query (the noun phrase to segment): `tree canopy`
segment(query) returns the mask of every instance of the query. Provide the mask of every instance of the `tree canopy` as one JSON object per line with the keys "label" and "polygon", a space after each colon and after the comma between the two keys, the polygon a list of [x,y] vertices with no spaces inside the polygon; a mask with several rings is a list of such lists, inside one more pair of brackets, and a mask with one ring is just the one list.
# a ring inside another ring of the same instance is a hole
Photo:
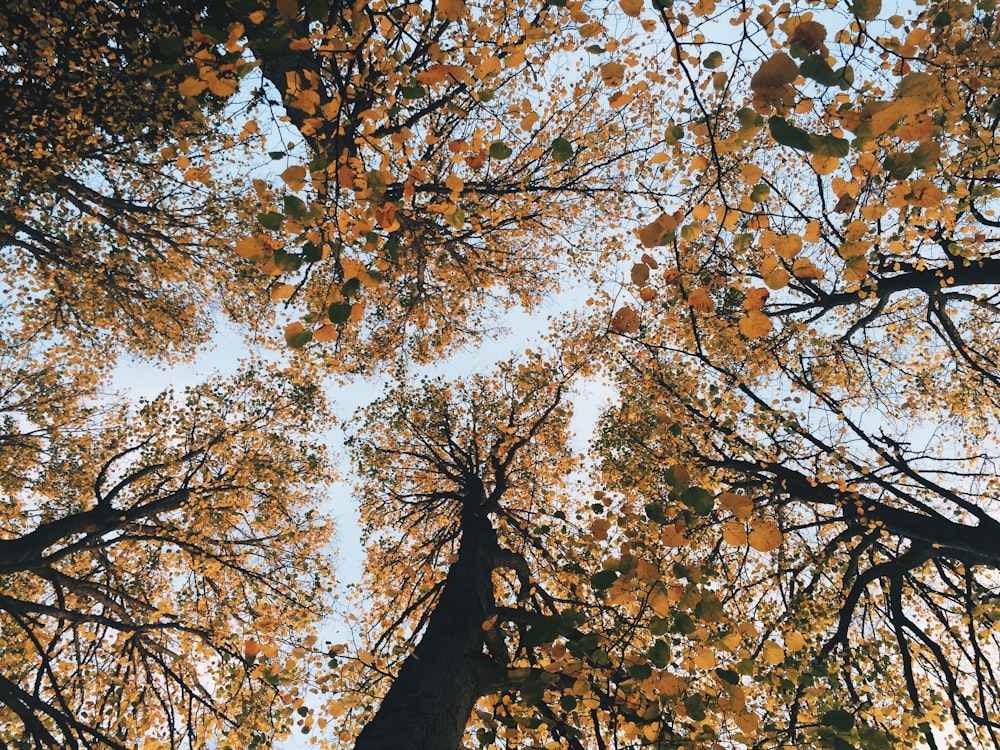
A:
{"label": "tree canopy", "polygon": [[[451,749],[466,748],[1000,748],[1000,502],[998,492],[1000,157],[1000,47],[993,0],[883,4],[878,0],[729,3],[712,0],[433,0],[10,1],[0,12],[0,293],[0,746],[22,748],[272,747],[293,730],[320,747]],[[338,590],[328,492],[338,473],[325,445],[335,423],[344,425],[366,559],[362,581]],[[141,399],[113,390],[119,366],[173,367],[205,357],[221,326],[239,333],[242,360],[188,388]],[[518,308],[538,321],[503,362],[462,377],[433,375],[508,323]],[[377,375],[383,394],[353,418],[337,409],[336,394]],[[573,406],[612,393],[591,434],[574,436]]]}

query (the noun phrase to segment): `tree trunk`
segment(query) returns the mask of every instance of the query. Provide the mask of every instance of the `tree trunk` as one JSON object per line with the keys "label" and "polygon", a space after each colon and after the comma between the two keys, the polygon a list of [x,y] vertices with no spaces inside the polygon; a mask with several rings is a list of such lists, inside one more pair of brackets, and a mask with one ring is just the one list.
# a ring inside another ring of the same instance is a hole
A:
{"label": "tree trunk", "polygon": [[462,537],[458,559],[450,568],[442,594],[416,647],[403,664],[375,716],[359,735],[354,750],[459,750],[475,703],[480,696],[502,684],[506,666],[486,654],[484,622],[497,612],[491,579],[498,548],[495,532],[484,512],[466,510],[462,520]]}

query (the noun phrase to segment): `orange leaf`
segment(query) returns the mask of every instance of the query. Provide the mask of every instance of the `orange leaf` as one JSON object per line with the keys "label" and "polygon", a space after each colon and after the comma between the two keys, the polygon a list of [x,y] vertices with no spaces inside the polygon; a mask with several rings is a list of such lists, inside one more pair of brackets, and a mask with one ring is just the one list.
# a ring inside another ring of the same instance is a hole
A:
{"label": "orange leaf", "polygon": [[817,267],[808,258],[799,258],[793,263],[792,274],[797,278],[804,280],[822,280],[824,276],[822,270]]}
{"label": "orange leaf", "polygon": [[307,172],[304,166],[297,165],[286,168],[280,175],[281,178],[292,191],[298,192],[304,188],[306,183],[305,180]]}
{"label": "orange leaf", "polygon": [[767,335],[771,331],[772,327],[771,321],[767,315],[758,310],[750,310],[739,322],[739,328],[741,333],[748,338],[759,338]]}
{"label": "orange leaf", "polygon": [[610,325],[612,330],[619,333],[629,334],[636,333],[639,328],[639,318],[636,312],[625,305],[617,311],[612,318]]}
{"label": "orange leaf", "polygon": [[765,553],[770,552],[780,547],[783,538],[780,530],[777,525],[769,521],[758,521],[753,527],[748,536],[749,543],[752,548],[760,552]]}

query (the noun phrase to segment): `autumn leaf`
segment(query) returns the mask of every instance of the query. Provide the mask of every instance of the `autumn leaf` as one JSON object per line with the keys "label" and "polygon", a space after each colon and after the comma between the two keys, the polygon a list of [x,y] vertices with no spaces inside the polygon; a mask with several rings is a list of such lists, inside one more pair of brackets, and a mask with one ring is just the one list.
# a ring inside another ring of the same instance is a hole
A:
{"label": "autumn leaf", "polygon": [[760,520],[753,523],[748,536],[748,540],[751,547],[759,552],[766,553],[773,551],[781,545],[782,541],[782,535],[777,525],[769,521]]}
{"label": "autumn leaf", "polygon": [[436,5],[436,11],[437,15],[446,20],[453,21],[459,20],[466,15],[467,9],[464,0],[437,0]]}
{"label": "autumn leaf", "polygon": [[765,336],[770,333],[772,326],[770,318],[759,310],[748,310],[745,315],[740,318],[739,325],[740,332],[748,338],[759,338]]}
{"label": "autumn leaf", "polygon": [[781,264],[776,256],[767,256],[761,264],[760,271],[761,277],[766,285],[773,290],[781,289],[787,285],[790,279],[790,275]]}
{"label": "autumn leaf", "polygon": [[638,17],[641,13],[643,6],[643,0],[619,0],[619,4],[623,12],[630,17]]}
{"label": "autumn leaf", "polygon": [[638,332],[639,328],[639,318],[637,312],[626,306],[619,309],[614,315],[611,320],[611,329],[617,333],[626,334],[632,334]]}
{"label": "autumn leaf", "polygon": [[823,280],[823,274],[821,270],[807,258],[799,258],[794,261],[792,269],[792,275],[799,279],[806,280]]}
{"label": "autumn leaf", "polygon": [[298,192],[305,188],[307,171],[304,166],[295,165],[287,168],[280,174],[281,178],[292,191]]}
{"label": "autumn leaf", "polygon": [[695,310],[702,313],[712,313],[715,309],[715,305],[705,288],[697,288],[691,292],[687,299],[688,304]]}
{"label": "autumn leaf", "polygon": [[650,248],[658,246],[663,243],[667,235],[676,229],[678,222],[673,216],[665,214],[661,214],[657,219],[638,230],[636,233],[640,241],[645,247]]}
{"label": "autumn leaf", "polygon": [[626,69],[625,65],[615,62],[601,63],[600,70],[601,79],[605,86],[614,87],[620,86],[624,79],[624,74]]}

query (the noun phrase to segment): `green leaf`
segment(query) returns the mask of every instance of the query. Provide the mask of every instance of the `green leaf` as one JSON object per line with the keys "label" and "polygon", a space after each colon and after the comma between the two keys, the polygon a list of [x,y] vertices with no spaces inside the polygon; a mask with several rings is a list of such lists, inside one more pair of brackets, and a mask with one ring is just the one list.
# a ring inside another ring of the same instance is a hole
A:
{"label": "green leaf", "polygon": [[711,70],[715,69],[721,66],[723,62],[723,57],[720,51],[712,51],[705,59],[702,64],[704,68]]}
{"label": "green leaf", "polygon": [[481,89],[475,94],[478,101],[482,103],[486,103],[490,101],[494,98],[494,91],[489,89]]}
{"label": "green leaf", "polygon": [[308,208],[304,201],[296,196],[288,194],[283,197],[283,203],[285,214],[297,218],[302,218],[306,216],[308,212]]}
{"label": "green leaf", "polygon": [[802,151],[811,153],[814,149],[812,135],[806,131],[790,123],[782,117],[772,116],[769,120],[768,125],[771,135],[777,143]]}
{"label": "green leaf", "polygon": [[326,0],[308,0],[306,7],[307,13],[310,20],[323,22],[328,18],[330,10],[330,3]]}
{"label": "green leaf", "polygon": [[267,229],[274,230],[279,230],[283,224],[286,217],[282,214],[274,211],[258,214],[258,221],[260,225]]}
{"label": "green leaf", "polygon": [[330,304],[328,311],[328,317],[331,323],[338,325],[344,324],[349,320],[351,311],[351,304],[341,302]]}
{"label": "green leaf", "polygon": [[716,674],[724,681],[732,685],[738,685],[740,681],[740,675],[734,670],[720,668],[715,670]]}
{"label": "green leaf", "polygon": [[559,163],[565,162],[572,158],[574,151],[572,144],[568,139],[558,137],[552,141],[551,148],[553,160]]}
{"label": "green leaf", "polygon": [[670,619],[653,615],[650,619],[649,630],[652,635],[657,636],[664,635],[671,632],[672,624]]}
{"label": "green leaf", "polygon": [[658,668],[664,668],[670,663],[672,655],[669,644],[664,639],[657,639],[647,652],[648,659]]}
{"label": "green leaf", "polygon": [[576,708],[577,702],[576,698],[571,695],[562,695],[559,700],[559,703],[562,710],[567,711],[572,711]]}
{"label": "green leaf", "polygon": [[751,189],[750,198],[753,203],[760,203],[766,200],[770,195],[771,190],[770,186],[765,183],[758,183]]}
{"label": "green leaf", "polygon": [[815,153],[821,156],[841,158],[848,155],[850,148],[850,143],[845,139],[830,135],[812,136],[813,149]]}
{"label": "green leaf", "polygon": [[811,79],[824,86],[839,86],[841,81],[840,75],[830,67],[824,56],[816,54],[807,56],[800,66],[800,73],[804,76]]}
{"label": "green leaf", "polygon": [[307,328],[297,332],[285,335],[286,344],[291,348],[296,349],[302,348],[312,340],[313,334],[312,330]]}
{"label": "green leaf", "polygon": [[745,129],[755,127],[759,127],[763,125],[763,117],[753,109],[744,107],[737,111],[736,115],[741,127]]}
{"label": "green leaf", "polygon": [[696,693],[684,698],[683,703],[685,707],[688,717],[696,721],[703,721],[706,717],[706,712],[703,698],[700,694]]}
{"label": "green leaf", "polygon": [[661,524],[666,523],[666,518],[664,513],[663,504],[656,502],[652,502],[645,505],[645,511],[646,515],[649,519]]}
{"label": "green leaf", "polygon": [[700,487],[690,487],[681,494],[681,501],[699,515],[704,516],[708,515],[712,510],[714,506],[714,497],[711,493]]}
{"label": "green leaf", "polygon": [[306,241],[304,244],[302,250],[302,256],[305,262],[310,263],[315,263],[322,259],[322,248],[311,242]]}
{"label": "green leaf", "polygon": [[688,635],[694,632],[697,628],[692,618],[687,613],[681,612],[677,612],[674,616],[674,632],[685,635]]}
{"label": "green leaf", "polygon": [[176,59],[184,54],[185,50],[184,43],[186,39],[182,36],[172,36],[159,39],[156,43],[157,50],[160,56],[164,58]]}
{"label": "green leaf", "polygon": [[820,718],[821,724],[832,727],[838,731],[847,732],[853,728],[854,724],[854,716],[850,713],[842,709],[834,709],[823,714]]}
{"label": "green leaf", "polygon": [[594,574],[591,578],[591,586],[596,590],[603,590],[609,588],[614,583],[618,576],[617,572],[613,570],[604,570]]}
{"label": "green leaf", "polygon": [[490,157],[500,160],[504,160],[510,157],[513,152],[511,148],[506,145],[503,141],[494,141],[490,146],[488,151]]}
{"label": "green leaf", "polygon": [[302,256],[297,254],[289,253],[281,249],[274,250],[273,261],[275,266],[283,272],[292,273],[296,271],[301,267],[303,260]]}
{"label": "green leaf", "polygon": [[355,277],[348,280],[341,286],[341,294],[346,298],[354,297],[360,290],[361,283],[359,278]]}
{"label": "green leaf", "polygon": [[287,154],[283,151],[269,151],[268,156],[273,160],[279,160],[285,158]]}
{"label": "green leaf", "polygon": [[407,85],[401,87],[400,92],[403,98],[408,99],[419,99],[425,97],[427,93],[426,88],[417,82],[416,84]]}

